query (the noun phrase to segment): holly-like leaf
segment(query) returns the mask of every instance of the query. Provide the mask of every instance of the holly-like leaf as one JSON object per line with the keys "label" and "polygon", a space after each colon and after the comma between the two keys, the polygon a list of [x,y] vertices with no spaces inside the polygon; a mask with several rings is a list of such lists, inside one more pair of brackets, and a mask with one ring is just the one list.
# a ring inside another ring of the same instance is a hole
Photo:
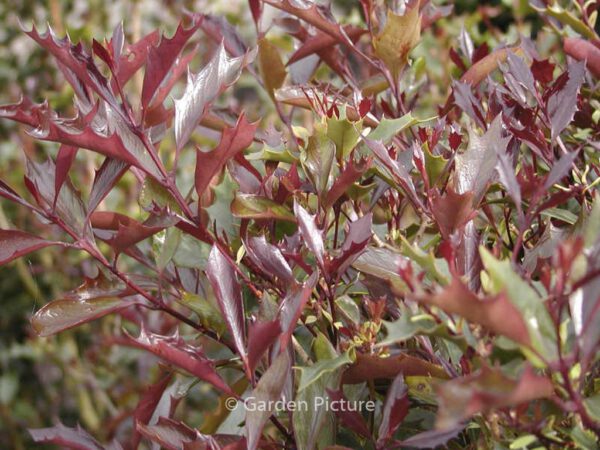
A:
{"label": "holly-like leaf", "polygon": [[420,39],[421,25],[421,18],[419,12],[419,7],[420,1],[417,2],[401,16],[396,14],[390,9],[387,14],[387,18],[382,31],[373,38],[373,46],[375,50],[375,54],[384,62],[394,78],[398,78],[402,69],[406,64],[408,60],[408,55],[413,48],[417,45]]}
{"label": "holly-like leaf", "polygon": [[432,206],[431,211],[444,238],[449,239],[451,234],[462,227],[473,218],[476,212],[473,208],[473,192],[467,192],[463,194],[458,194],[449,186],[444,196],[440,196],[436,189],[431,197],[431,202]]}
{"label": "holly-like leaf", "polygon": [[146,109],[151,102],[161,83],[165,78],[190,38],[200,26],[200,19],[195,19],[189,28],[185,28],[181,22],[172,38],[162,36],[161,40],[157,46],[151,46],[148,53],[143,83],[141,100],[143,109]]}
{"label": "holly-like leaf", "polygon": [[201,380],[208,382],[221,391],[230,395],[235,396],[232,390],[216,371],[213,361],[207,358],[200,349],[186,342],[176,333],[171,336],[164,336],[147,332],[143,327],[138,338],[134,338],[128,335],[133,345],[150,352],[169,363],[186,371]]}
{"label": "holly-like leaf", "polygon": [[503,374],[500,370],[483,366],[481,370],[471,375],[455,379],[440,385],[438,392],[440,405],[437,420],[437,427],[447,430],[453,428],[476,413],[482,413],[505,407],[514,406],[523,403],[529,403],[535,400],[552,396],[554,390],[552,382],[548,377],[535,374],[531,367],[527,367],[517,380],[512,379]]}
{"label": "holly-like leaf", "polygon": [[332,117],[327,119],[327,135],[331,141],[333,141],[336,147],[336,155],[338,159],[347,158],[350,153],[357,144],[359,139],[362,128],[362,120],[353,123],[346,118],[339,118]]}
{"label": "holly-like leaf", "polygon": [[251,373],[248,366],[246,344],[244,307],[241,289],[234,270],[231,265],[217,245],[213,245],[206,267],[206,274],[212,287],[224,319],[231,334],[236,348],[245,365],[247,372],[247,377],[252,378]]}
{"label": "holly-like leaf", "polygon": [[233,158],[249,146],[252,142],[257,128],[257,124],[250,124],[247,120],[243,113],[238,120],[234,128],[228,128],[224,130],[219,144],[214,150],[207,152],[197,151],[196,160],[195,181],[195,185],[199,198],[204,194],[214,176],[218,175],[227,163],[227,161]]}
{"label": "holly-like leaf", "polygon": [[229,58],[222,43],[221,44],[210,62],[197,74],[188,73],[188,82],[183,96],[175,101],[175,117],[174,121],[176,145],[178,152],[182,149],[188,141],[203,115],[208,105],[213,102],[221,92],[236,81],[242,70],[255,56],[251,53],[235,58]]}

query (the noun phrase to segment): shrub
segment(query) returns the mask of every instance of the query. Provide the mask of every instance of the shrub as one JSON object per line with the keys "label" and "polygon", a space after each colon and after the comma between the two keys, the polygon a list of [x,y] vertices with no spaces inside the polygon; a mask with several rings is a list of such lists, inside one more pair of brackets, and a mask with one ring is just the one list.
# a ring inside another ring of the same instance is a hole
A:
{"label": "shrub", "polygon": [[[103,318],[112,327],[87,327],[109,352],[118,346],[132,347],[156,356],[150,388],[138,394],[137,405],[117,412],[120,425],[97,437],[115,448],[138,446],[143,439],[170,448],[431,448],[594,447],[600,432],[600,389],[598,381],[600,205],[596,193],[599,170],[596,78],[600,75],[599,39],[594,30],[596,2],[578,3],[574,11],[540,5],[534,9],[546,26],[540,36],[559,35],[557,46],[541,48],[524,36],[514,45],[476,45],[464,29],[449,49],[419,42],[434,39],[451,19],[451,8],[418,1],[401,8],[364,0],[340,23],[328,9],[302,0],[249,0],[258,39],[249,47],[224,18],[190,13],[170,38],[154,32],[130,44],[119,26],[108,40],[85,45],[33,29],[25,32],[53,57],[74,95],[74,116],[26,98],[0,109],[0,116],[27,125],[31,138],[60,145],[43,147],[46,159],[26,151],[25,195],[0,181],[0,193],[42,224],[30,230],[0,230],[0,263],[52,246],[83,253],[81,286],[46,304],[31,317],[32,330],[44,337]],[[61,424],[31,431],[33,440],[76,448],[102,448],[86,430]],[[217,410],[204,412],[201,423],[189,423],[175,410],[180,400],[199,393],[212,401]],[[91,186],[75,171],[81,149],[100,155]],[[126,182],[137,185],[139,208],[110,206]],[[292,41],[299,45],[284,59],[281,54]],[[429,70],[445,57],[441,75]],[[205,60],[199,71],[188,67],[198,58]]]}

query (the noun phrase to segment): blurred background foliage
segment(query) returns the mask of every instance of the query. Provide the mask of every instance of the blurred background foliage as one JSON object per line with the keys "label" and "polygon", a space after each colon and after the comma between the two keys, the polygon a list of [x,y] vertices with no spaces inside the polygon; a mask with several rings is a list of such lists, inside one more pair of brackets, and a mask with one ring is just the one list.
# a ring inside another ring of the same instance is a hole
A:
{"label": "blurred background foliage", "polygon": [[[76,287],[74,283],[84,275],[94,276],[94,268],[85,264],[80,254],[53,247],[14,261],[0,270],[0,448],[21,449],[33,447],[25,428],[50,426],[60,420],[69,427],[80,423],[92,434],[105,441],[125,433],[131,425],[124,418],[135,408],[141,387],[157,379],[159,368],[153,364],[154,360],[132,349],[111,345],[104,337],[112,334],[103,332],[119,326],[118,317],[112,316],[50,338],[39,338],[33,335],[28,321],[32,312],[61,293]],[[74,1],[52,0],[33,2],[25,0],[1,0],[0,9],[0,103],[17,101],[21,93],[39,102],[47,99],[57,110],[70,111],[72,96],[50,57],[20,30],[19,21],[27,28],[33,22],[42,28],[49,22],[59,36],[68,31],[73,41],[103,40],[122,21],[130,43],[157,28],[171,35],[186,10],[226,16],[250,46],[254,44],[255,35],[246,0],[210,0],[184,1],[166,0]],[[454,2],[435,1],[439,4],[453,4],[455,13],[435,25],[424,37],[413,55],[426,59],[430,81],[426,86],[431,110],[445,101],[453,74],[447,48],[454,45],[463,27],[469,32],[476,46],[486,42],[491,49],[503,42],[517,42],[519,34],[535,37],[543,24],[527,2],[518,0],[488,1],[461,0]],[[0,124],[0,177],[12,186],[22,186],[25,164],[19,147],[23,147],[31,158],[42,158],[43,154],[22,128],[3,120]],[[44,229],[22,210],[7,201],[0,201],[0,228],[15,228],[32,231],[49,238],[61,234],[49,226]],[[182,382],[179,388],[192,390],[178,409],[177,416],[185,417],[188,424],[199,425],[215,404],[199,404],[203,385],[189,386]],[[236,84],[235,96],[254,119],[270,114],[270,101],[259,98],[250,81]],[[118,192],[107,199],[112,209],[120,209],[133,216],[141,215],[133,182],[126,178],[120,183]],[[335,0],[333,13],[349,22],[362,20],[359,2],[354,0]],[[78,152],[79,186],[91,181],[98,161],[92,152]],[[283,35],[275,37],[278,46],[292,48],[292,38]],[[547,39],[539,41],[551,47],[556,40],[549,34]],[[44,149],[54,156],[57,149],[50,146]],[[141,86],[141,79],[133,81]]]}

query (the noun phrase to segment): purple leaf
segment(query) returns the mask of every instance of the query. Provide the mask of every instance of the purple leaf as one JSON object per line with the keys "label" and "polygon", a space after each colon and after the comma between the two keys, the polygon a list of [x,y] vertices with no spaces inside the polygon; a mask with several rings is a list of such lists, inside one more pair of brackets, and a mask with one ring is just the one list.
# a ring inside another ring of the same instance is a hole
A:
{"label": "purple leaf", "polygon": [[15,259],[32,252],[52,245],[64,245],[64,243],[49,241],[19,230],[8,230],[0,229],[0,265],[3,265]]}
{"label": "purple leaf", "polygon": [[234,343],[237,350],[244,363],[248,377],[252,378],[252,373],[249,369],[246,350],[244,308],[241,289],[234,270],[231,265],[217,245],[213,245],[206,267],[206,273],[216,297],[218,304],[228,328],[233,338]]}
{"label": "purple leaf", "polygon": [[220,376],[216,371],[213,361],[206,358],[201,349],[193,346],[187,343],[176,333],[172,336],[163,336],[146,332],[143,327],[137,339],[127,335],[135,346],[150,352],[169,363],[185,370],[199,379],[207,382],[228,395],[237,396]]}
{"label": "purple leaf", "polygon": [[197,151],[196,167],[195,174],[195,186],[199,197],[201,197],[209,185],[214,176],[218,174],[225,166],[228,160],[232,159],[239,153],[249,146],[252,142],[257,128],[257,124],[250,124],[243,113],[239,118],[234,128],[226,128],[223,132],[220,143],[214,150],[207,152]]}
{"label": "purple leaf", "polygon": [[[173,377],[173,373],[169,373],[156,383],[151,385],[146,388],[137,405],[133,414],[134,423],[138,425],[140,424],[147,425],[151,419],[160,401],[163,394]],[[136,425],[136,427],[131,438],[131,447],[136,449],[139,443],[141,436]]]}
{"label": "purple leaf", "polygon": [[188,72],[188,83],[182,97],[175,100],[175,116],[174,125],[177,151],[181,150],[188,141],[204,113],[207,106],[227,87],[235,82],[239,76],[243,67],[253,59],[253,54],[249,53],[237,58],[228,58],[222,43],[210,62],[196,75]]}
{"label": "purple leaf", "polygon": [[370,168],[372,162],[372,158],[366,159],[361,159],[360,161],[356,162],[351,158],[333,183],[332,187],[327,192],[323,203],[325,207],[331,207],[339,199],[348,192],[348,189],[364,174],[366,170]]}
{"label": "purple leaf", "polygon": [[291,366],[288,351],[283,350],[259,380],[257,385],[250,394],[247,401],[253,402],[255,407],[246,408],[245,427],[245,433],[247,440],[247,448],[250,450],[257,450],[264,425],[268,419],[275,411],[273,406],[281,397],[282,392],[286,382],[290,374]]}
{"label": "purple leaf", "polygon": [[257,321],[252,323],[249,328],[248,335],[248,364],[251,372],[253,373],[261,357],[274,342],[281,332],[281,326],[278,320],[277,319],[267,322],[261,322]]}
{"label": "purple leaf", "polygon": [[[350,408],[340,407],[334,411],[343,426],[368,439],[371,439],[371,434],[367,425],[363,417],[359,412],[355,411]],[[327,389],[327,393],[331,401],[339,402],[342,405],[347,404],[345,405],[351,404],[344,395],[342,390],[337,390]]]}
{"label": "purple leaf", "polygon": [[509,155],[505,152],[499,152],[497,155],[497,162],[496,169],[499,175],[500,181],[514,202],[519,212],[521,211],[521,191],[520,186],[515,175],[515,169]]}
{"label": "purple leaf", "polygon": [[[183,423],[169,418],[161,417],[155,425],[147,425],[140,423],[136,423],[136,428],[144,437],[166,449],[170,450],[201,449],[218,449],[222,448],[219,442],[216,441],[220,438],[223,439],[223,436],[215,435],[214,437],[201,434],[198,430],[190,427]],[[229,443],[233,439],[237,439],[228,436],[226,441],[221,440],[221,444]]]}
{"label": "purple leaf", "polygon": [[403,374],[401,372],[394,380],[388,391],[384,405],[382,419],[378,433],[378,446],[389,440],[402,422],[408,413],[409,406],[408,393],[407,388],[404,382]]}
{"label": "purple leaf", "polygon": [[76,450],[102,450],[105,448],[83,429],[78,424],[77,428],[71,428],[59,423],[58,425],[48,428],[30,429],[28,430],[34,442],[39,443],[53,444]]}
{"label": "purple leaf", "polygon": [[149,49],[144,76],[141,101],[144,111],[152,100],[154,95],[165,78],[189,39],[200,26],[201,19],[193,22],[191,26],[186,29],[181,22],[172,38],[167,38],[163,35],[159,44],[155,47],[153,46]]}
{"label": "purple leaf", "polygon": [[289,265],[278,247],[267,242],[264,235],[259,237],[251,237],[244,243],[249,257],[261,270],[267,274],[275,276],[287,285],[295,285],[296,281]]}
{"label": "purple leaf", "polygon": [[578,156],[579,152],[578,150],[563,155],[553,166],[544,183],[543,188],[545,191],[551,188],[553,184],[554,184],[561,180],[569,172],[572,167],[574,162]]}
{"label": "purple leaf", "polygon": [[316,217],[309,214],[299,203],[295,202],[294,205],[294,212],[297,219],[300,232],[308,249],[313,253],[320,267],[324,268],[324,254],[325,252],[322,233],[317,226],[316,221]]}
{"label": "purple leaf", "polygon": [[331,267],[331,271],[335,271],[340,276],[345,273],[348,267],[357,259],[367,246],[372,236],[372,213],[370,213],[351,223],[350,223],[348,231],[343,245],[341,250],[341,254],[332,261]]}
{"label": "purple leaf", "polygon": [[201,26],[202,30],[218,44],[223,43],[226,51],[234,57],[239,57],[243,55],[247,52],[247,47],[235,27],[228,21],[226,17],[207,14],[203,14],[202,16]]}
{"label": "purple leaf", "polygon": [[580,88],[584,80],[585,70],[585,61],[579,61],[568,65],[567,74],[568,72],[568,79],[562,88],[548,99],[547,104],[547,113],[551,123],[551,135],[553,142],[558,136],[571,122],[577,109],[577,99]]}
{"label": "purple leaf", "polygon": [[309,299],[314,288],[318,280],[318,272],[316,269],[308,280],[303,284],[295,288],[285,297],[280,306],[278,313],[282,331],[279,343],[279,349],[284,352],[294,331],[297,323],[302,313],[304,307]]}
{"label": "purple leaf", "polygon": [[129,167],[127,163],[114,158],[106,157],[100,168],[96,171],[89,199],[88,208],[88,215],[92,213],[111,190],[121,177],[122,177]]}
{"label": "purple leaf", "polygon": [[68,145],[61,145],[58,152],[56,160],[55,189],[55,193],[53,205],[55,206],[58,195],[68,175],[68,173],[77,154],[78,148]]}

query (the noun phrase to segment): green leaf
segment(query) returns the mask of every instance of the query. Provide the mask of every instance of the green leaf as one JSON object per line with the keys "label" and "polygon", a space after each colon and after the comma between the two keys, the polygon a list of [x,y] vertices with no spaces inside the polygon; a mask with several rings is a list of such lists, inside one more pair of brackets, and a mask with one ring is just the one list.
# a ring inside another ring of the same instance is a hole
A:
{"label": "green leaf", "polygon": [[584,399],[584,405],[588,413],[595,421],[600,422],[600,394]]}
{"label": "green leaf", "polygon": [[415,244],[411,244],[407,239],[400,235],[402,242],[402,253],[412,261],[418,264],[426,273],[430,278],[445,286],[449,284],[451,280],[451,276],[447,261],[442,258],[435,258],[431,250],[428,254]]}
{"label": "green leaf", "polygon": [[186,233],[181,235],[181,238],[178,247],[172,259],[175,264],[180,267],[199,269],[203,270],[206,264],[211,248],[211,246]]}
{"label": "green leaf", "polygon": [[348,352],[346,352],[336,358],[320,360],[311,366],[303,367],[297,367],[300,373],[300,382],[298,390],[300,392],[312,384],[318,382],[323,377],[334,372],[347,364],[351,364],[353,360]]}
{"label": "green leaf", "polygon": [[317,192],[321,195],[326,191],[329,185],[332,167],[335,154],[335,144],[327,135],[326,123],[315,123],[313,133],[308,139],[306,149],[302,149],[300,160],[306,174]]}
{"label": "green leaf", "polygon": [[153,237],[153,246],[157,249],[155,250],[157,268],[162,272],[164,270],[175,254],[180,244],[182,233],[179,229],[172,227],[160,233],[155,234]]}
{"label": "green leaf", "polygon": [[396,119],[389,119],[383,118],[377,127],[369,133],[368,138],[371,140],[380,140],[385,143],[397,134],[402,132],[410,127],[420,123],[427,122],[432,120],[436,117],[432,117],[424,119],[416,119],[410,112],[401,117]]}
{"label": "green leaf", "polygon": [[328,119],[327,120],[327,135],[334,143],[336,147],[336,155],[338,159],[346,158],[357,144],[363,125],[363,121],[353,122],[349,121],[347,118],[339,119],[333,117]]}
{"label": "green leaf", "polygon": [[284,206],[279,204],[268,198],[256,195],[238,193],[235,197],[231,206],[231,211],[234,216],[246,219],[273,219],[294,222],[296,221],[294,214]]}
{"label": "green leaf", "polygon": [[358,306],[355,301],[351,299],[348,295],[344,295],[335,300],[335,302],[337,307],[341,310],[343,315],[349,320],[356,325],[360,324],[361,318],[360,310]]}
{"label": "green leaf", "polygon": [[509,448],[512,450],[516,450],[526,448],[530,445],[534,443],[538,440],[537,436],[531,434],[527,434],[517,438],[511,443]]}
{"label": "green leaf", "polygon": [[153,203],[162,208],[168,207],[170,211],[181,215],[181,210],[175,199],[172,196],[165,188],[152,177],[145,177],[139,196],[138,201],[141,207],[145,210],[151,209]]}
{"label": "green leaf", "polygon": [[203,326],[216,332],[220,337],[226,330],[226,324],[219,309],[207,299],[202,298],[198,295],[187,292],[185,292],[181,300],[184,305],[188,307],[197,314]]}
{"label": "green leaf", "polygon": [[[554,361],[557,357],[556,343],[557,339],[554,325],[552,319],[541,298],[532,287],[513,271],[510,261],[506,260],[501,261],[497,259],[484,247],[480,247],[480,254],[485,268],[492,284],[491,289],[493,294],[504,291],[513,305],[518,309],[524,320],[534,349],[544,358],[548,361]],[[534,357],[532,362],[540,365],[541,361]]]}
{"label": "green leaf", "polygon": [[424,146],[425,166],[426,172],[431,186],[434,186],[443,172],[445,168],[448,161],[442,156],[438,155],[434,155],[430,152],[428,144]]}
{"label": "green leaf", "polygon": [[210,219],[210,227],[212,230],[212,224],[215,224],[219,234],[224,232],[230,235],[237,235],[236,231],[239,226],[239,221],[232,217],[230,206],[238,189],[238,186],[232,178],[230,174],[226,171],[221,183],[213,189],[215,199],[214,203],[205,209]]}
{"label": "green leaf", "polygon": [[577,216],[571,212],[567,210],[556,208],[548,208],[540,213],[541,215],[559,220],[571,225],[575,224],[577,221]]}

